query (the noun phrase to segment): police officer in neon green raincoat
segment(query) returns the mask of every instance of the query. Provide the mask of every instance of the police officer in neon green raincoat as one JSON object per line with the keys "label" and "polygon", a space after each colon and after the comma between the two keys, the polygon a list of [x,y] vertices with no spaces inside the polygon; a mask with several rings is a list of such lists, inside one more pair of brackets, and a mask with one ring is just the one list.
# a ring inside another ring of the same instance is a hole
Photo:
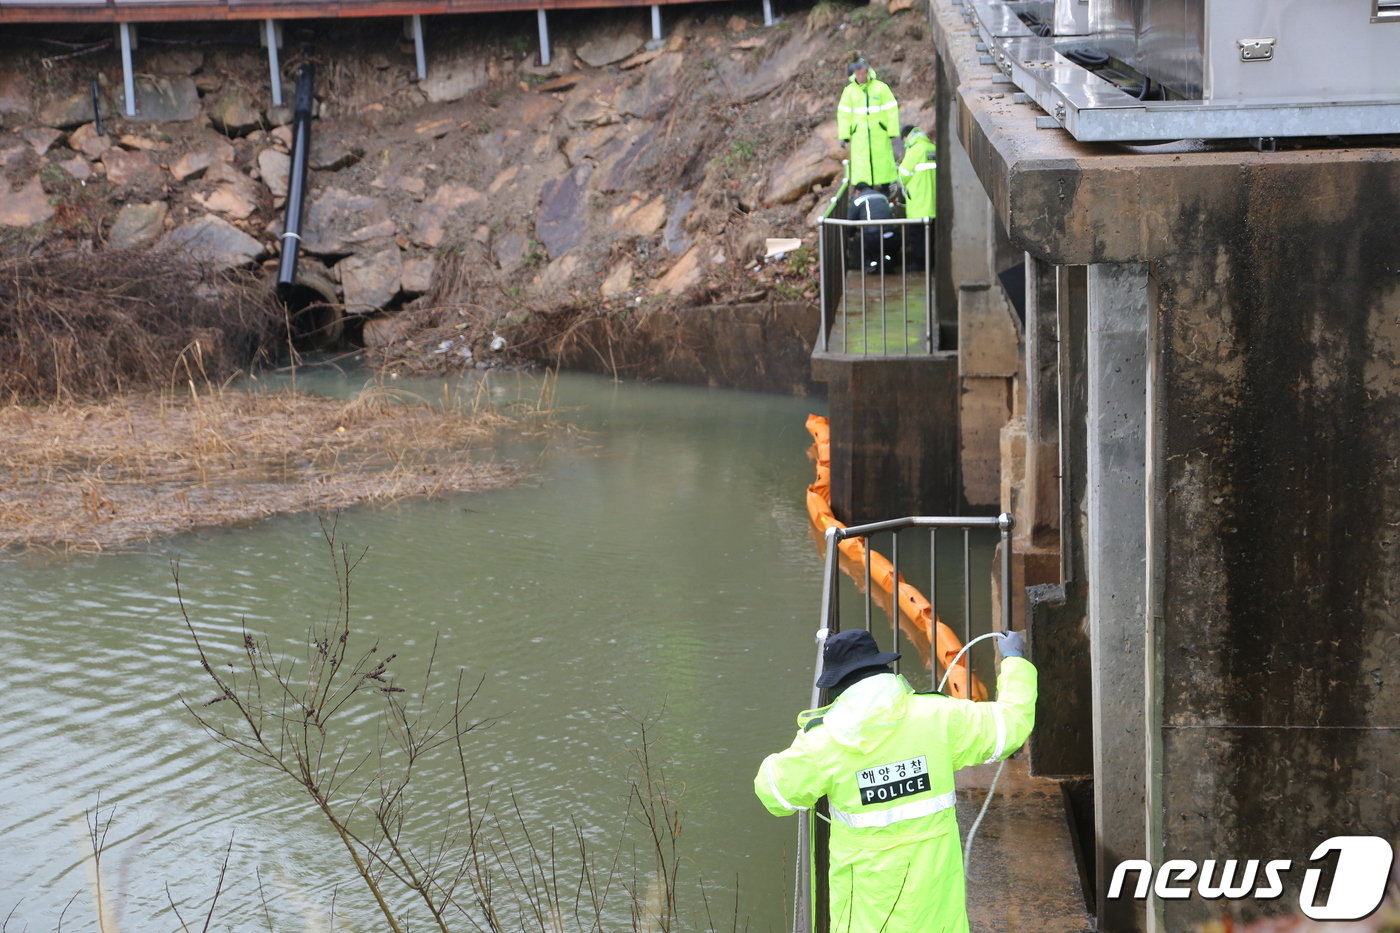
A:
{"label": "police officer in neon green raincoat", "polygon": [[838,135],[843,143],[850,142],[849,181],[851,187],[861,182],[872,185],[887,185],[897,179],[898,173],[891,140],[899,137],[899,114],[897,100],[888,86],[877,78],[875,71],[863,59],[849,66],[850,77],[838,103],[837,112]]}
{"label": "police officer in neon green raincoat", "polygon": [[936,188],[937,154],[936,146],[921,128],[910,125],[903,128],[904,146],[904,155],[899,167],[900,180],[906,192],[905,216],[912,220],[936,217]]}
{"label": "police officer in neon green raincoat", "polygon": [[900,655],[879,652],[872,635],[862,629],[832,635],[824,646],[823,673],[816,683],[839,695],[830,705],[800,714],[798,736],[786,750],[767,756],[753,782],[758,798],[772,814],[785,816],[828,797],[831,820],[829,854],[829,912],[831,933],[961,933],[968,931],[961,845],[956,817],[953,773],[960,768],[997,760],[1015,752],[1033,728],[1037,670],[1023,657],[1024,643],[1016,632],[999,641],[1003,657],[997,702],[978,703],[932,694],[916,694],[906,680],[886,666]]}

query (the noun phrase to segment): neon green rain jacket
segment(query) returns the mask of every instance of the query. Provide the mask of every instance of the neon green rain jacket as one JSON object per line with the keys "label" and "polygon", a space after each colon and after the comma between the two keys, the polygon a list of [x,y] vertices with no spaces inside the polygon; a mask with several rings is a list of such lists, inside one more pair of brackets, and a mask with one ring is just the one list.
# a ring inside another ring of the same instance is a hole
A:
{"label": "neon green rain jacket", "polygon": [[800,714],[798,735],[787,749],[766,757],[755,779],[756,795],[773,815],[788,815],[827,796],[830,808],[829,885],[830,931],[838,933],[966,933],[968,927],[961,846],[955,812],[954,771],[1003,758],[1021,746],[1033,726],[1037,670],[1022,658],[1002,659],[998,701],[978,703],[931,694],[916,694],[902,675],[881,674],[858,681],[829,706]]}
{"label": "neon green rain jacket", "polygon": [[907,194],[905,209],[905,217],[913,219],[931,218],[936,216],[936,191],[937,151],[935,145],[922,129],[914,128],[906,138],[904,156],[899,166],[900,178]]}
{"label": "neon green rain jacket", "polygon": [[890,140],[899,136],[899,110],[895,96],[885,83],[877,79],[875,70],[871,67],[865,84],[858,84],[853,74],[844,89],[837,107],[838,138],[850,141],[850,186],[862,183],[881,185],[893,182],[898,176]]}

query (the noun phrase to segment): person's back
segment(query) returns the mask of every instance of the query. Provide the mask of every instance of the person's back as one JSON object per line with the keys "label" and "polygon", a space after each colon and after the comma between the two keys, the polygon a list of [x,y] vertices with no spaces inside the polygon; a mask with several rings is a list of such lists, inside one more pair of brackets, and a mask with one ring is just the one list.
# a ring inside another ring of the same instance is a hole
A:
{"label": "person's back", "polygon": [[871,220],[885,220],[893,218],[892,211],[888,197],[879,190],[864,184],[856,185],[854,195],[849,202],[848,219]]}
{"label": "person's back", "polygon": [[[891,228],[881,224],[860,227],[860,239],[859,254],[860,264],[868,271],[876,271],[895,261],[892,250],[894,233]],[[847,220],[875,221],[892,219],[893,214],[889,199],[879,190],[862,183],[857,186],[849,202]]]}
{"label": "person's back", "polygon": [[936,216],[936,182],[937,160],[935,143],[918,127],[907,127],[905,133],[905,153],[900,165],[900,180],[906,192],[905,217],[913,219],[931,218]]}
{"label": "person's back", "polygon": [[[883,668],[848,673],[849,684],[831,705],[799,715],[799,732],[789,748],[766,758],[753,782],[757,795],[771,813],[782,816],[827,796],[831,818],[828,903],[832,933],[873,933],[878,930],[963,933],[968,929],[961,848],[956,819],[953,773],[958,769],[1004,757],[1023,743],[1033,724],[1036,683],[1036,668],[1019,656],[1019,638],[1004,650],[997,702],[977,703],[931,694],[916,694],[904,678]],[[829,638],[859,641],[874,648],[869,634],[858,630]],[[855,663],[898,656],[876,654],[857,657]]]}

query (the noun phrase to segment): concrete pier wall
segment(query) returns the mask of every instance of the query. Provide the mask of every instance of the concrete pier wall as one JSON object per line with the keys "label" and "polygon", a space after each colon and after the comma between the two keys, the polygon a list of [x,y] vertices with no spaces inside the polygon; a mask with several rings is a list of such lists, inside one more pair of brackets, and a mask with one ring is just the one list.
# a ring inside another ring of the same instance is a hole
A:
{"label": "concrete pier wall", "polygon": [[[1146,851],[1145,694],[1143,690],[1145,653],[1147,482],[1146,476],[1147,346],[1148,293],[1146,268],[1141,264],[1099,264],[1088,268],[1087,371],[1087,535],[1091,546],[1087,554],[1088,612],[1092,693],[1093,774],[1114,774],[1113,780],[1097,780],[1094,786],[1095,813],[1104,851],[1097,861],[1096,889],[1107,890],[1113,867],[1126,858],[1143,858]],[[1145,904],[1122,898],[1103,905],[1103,929],[1140,926]]]}
{"label": "concrete pier wall", "polygon": [[818,353],[811,361],[815,377],[827,384],[831,434],[832,507],[836,515],[850,525],[905,515],[955,513],[959,510],[958,435],[958,360],[954,354],[942,353],[920,357],[841,357]]}
{"label": "concrete pier wall", "polygon": [[[1383,141],[1288,143],[1275,152],[1201,142],[1149,148],[1080,144],[1060,130],[1036,128],[1039,112],[993,76],[958,8],[936,4],[931,13],[941,75],[939,141],[946,146],[938,236],[953,292],[988,281],[974,257],[994,266],[1001,235],[1029,255],[1024,353],[1010,398],[1026,397],[1023,425],[1009,417],[999,489],[1030,519],[1016,540],[1028,584],[1045,565],[1043,549],[1058,550],[1057,579],[1038,581],[1027,610],[1034,652],[1052,706],[1088,712],[1090,731],[1049,710],[1032,745],[1032,765],[1065,774],[1087,762],[1093,775],[1098,923],[1102,931],[1185,930],[1216,917],[1298,912],[1303,870],[1314,847],[1331,836],[1356,834],[1395,840],[1400,827],[1400,682],[1388,663],[1400,633],[1400,194],[1400,152]],[[1279,898],[1107,900],[1104,880],[1127,859],[1291,859]]]}
{"label": "concrete pier wall", "polygon": [[[1154,265],[1157,360],[1151,418],[1153,465],[1151,656],[1156,694],[1149,709],[1158,821],[1149,838],[1154,851],[1195,855],[1226,846],[1241,857],[1307,857],[1318,843],[1333,835],[1378,835],[1393,841],[1400,826],[1400,683],[1392,672],[1400,625],[1400,260],[1400,152],[1374,148],[1272,161],[1226,177],[1210,171],[1211,194],[1182,199],[1172,220],[1182,247]],[[1157,929],[1172,929],[1193,905],[1159,904]],[[1212,237],[1194,240],[1184,235],[1209,206]]]}

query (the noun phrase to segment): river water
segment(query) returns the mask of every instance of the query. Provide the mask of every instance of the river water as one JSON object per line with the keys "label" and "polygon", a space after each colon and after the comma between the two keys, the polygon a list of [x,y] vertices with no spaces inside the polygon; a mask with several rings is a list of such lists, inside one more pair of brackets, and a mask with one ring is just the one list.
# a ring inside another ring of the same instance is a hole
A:
{"label": "river water", "polygon": [[[702,879],[716,927],[780,930],[790,917],[793,823],[769,818],[752,796],[751,779],[761,756],[787,743],[810,681],[821,568],[802,500],[812,472],[803,420],[821,401],[686,387],[625,384],[568,374],[556,383],[557,418],[580,431],[510,445],[498,455],[522,463],[533,478],[508,489],[347,511],[338,518],[338,541],[367,552],[352,578],[355,636],[399,652],[393,666],[404,685],[420,678],[436,643],[436,668],[482,682],[469,714],[496,721],[466,738],[475,792],[494,787],[493,810],[519,808],[538,848],[554,829],[560,876],[576,875],[575,826],[597,854],[622,833],[640,718],[681,816],[676,842],[683,888]],[[0,742],[0,909],[11,930],[99,929],[94,867],[85,814],[110,822],[100,867],[108,931],[179,930],[172,899],[189,925],[202,927],[226,851],[229,863],[211,929],[370,930],[385,928],[351,877],[345,851],[291,782],[212,743],[180,703],[213,697],[181,619],[172,570],[176,562],[191,617],[215,659],[237,659],[245,628],[296,658],[311,627],[334,611],[337,593],[319,517],[298,515],[206,531],[127,551],[74,558],[0,558],[0,632],[5,642],[4,727]],[[460,784],[448,770],[428,770],[416,783],[415,829],[441,831],[460,819]],[[505,397],[538,395],[538,376],[491,375],[492,392]],[[629,885],[634,864],[650,864],[629,850],[620,857]],[[322,387],[343,392],[354,382],[331,380]],[[442,397],[440,385],[422,384],[425,397]],[[349,717],[373,729],[367,712]]]}

